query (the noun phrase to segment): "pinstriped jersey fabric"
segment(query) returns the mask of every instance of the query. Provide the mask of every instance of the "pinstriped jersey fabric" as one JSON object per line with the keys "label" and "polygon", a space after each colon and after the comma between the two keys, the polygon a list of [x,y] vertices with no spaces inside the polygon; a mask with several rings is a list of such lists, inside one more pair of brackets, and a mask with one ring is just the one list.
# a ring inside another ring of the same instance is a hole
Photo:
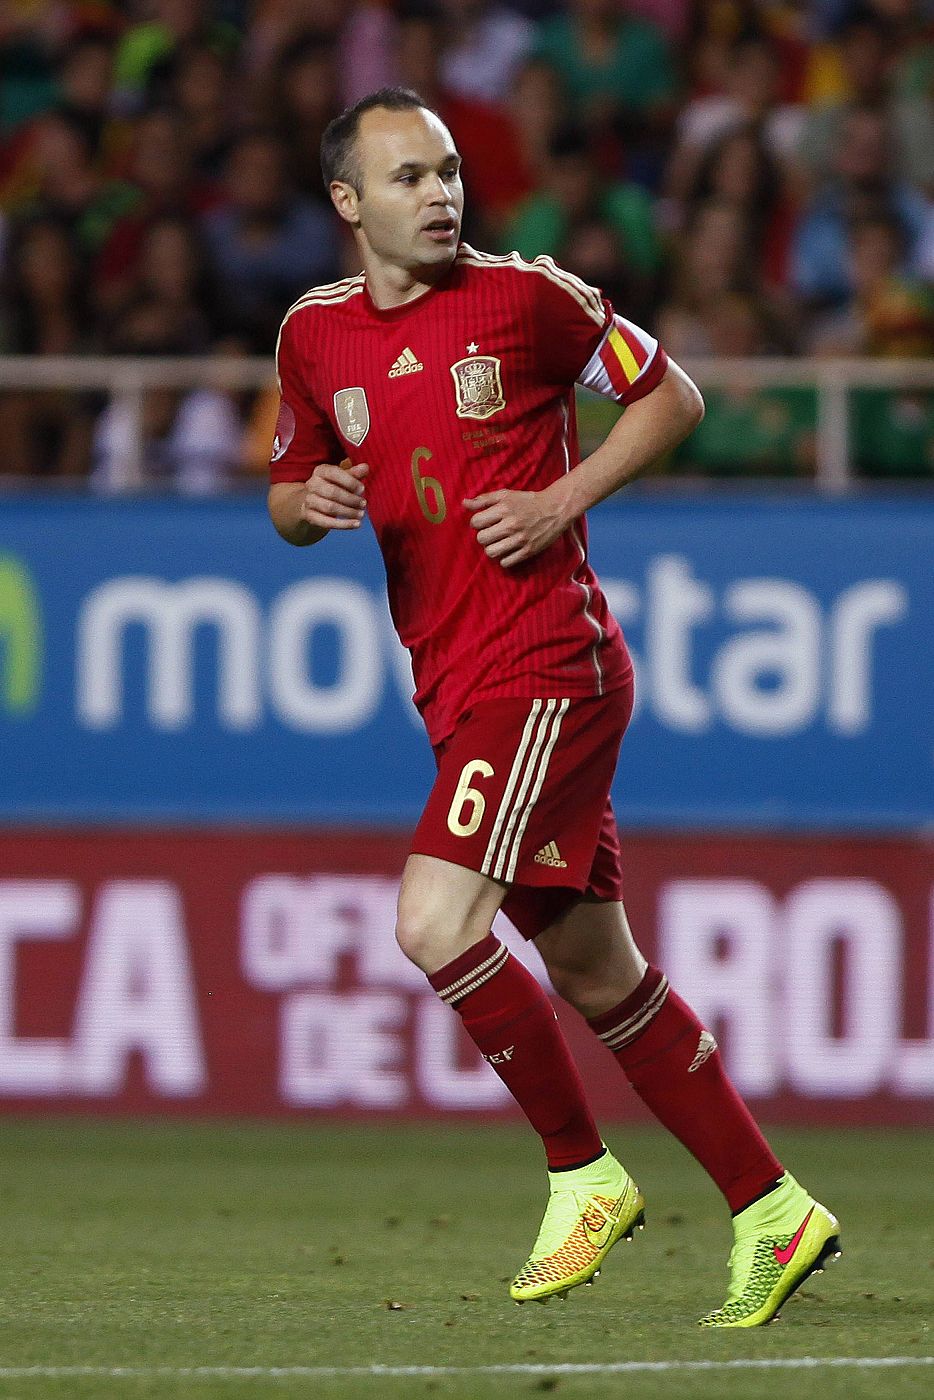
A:
{"label": "pinstriped jersey fabric", "polygon": [[434,744],[443,740],[474,701],[497,697],[596,696],[623,684],[631,667],[625,645],[586,557],[586,526],[583,520],[530,562],[508,570],[486,558],[462,500],[497,489],[541,490],[577,464],[573,387],[578,380],[626,404],[650,391],[663,376],[667,358],[654,339],[617,314],[599,293],[546,258],[492,257],[462,244],[448,278],[415,301],[385,311],[375,308],[361,276],[308,292],[285,315],[276,355],[283,403],[271,467],[272,481],[304,481],[321,462],[367,462],[367,509],[384,558],[392,620],[412,657],[417,703]]}

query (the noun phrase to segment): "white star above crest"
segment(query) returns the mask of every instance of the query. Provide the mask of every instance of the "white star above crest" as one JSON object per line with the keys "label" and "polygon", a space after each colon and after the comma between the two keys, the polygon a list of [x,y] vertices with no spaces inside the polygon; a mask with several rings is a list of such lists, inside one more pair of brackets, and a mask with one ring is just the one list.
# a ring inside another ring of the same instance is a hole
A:
{"label": "white star above crest", "polygon": [[472,340],[467,346],[467,353],[471,355],[476,354],[479,348],[478,343]]}

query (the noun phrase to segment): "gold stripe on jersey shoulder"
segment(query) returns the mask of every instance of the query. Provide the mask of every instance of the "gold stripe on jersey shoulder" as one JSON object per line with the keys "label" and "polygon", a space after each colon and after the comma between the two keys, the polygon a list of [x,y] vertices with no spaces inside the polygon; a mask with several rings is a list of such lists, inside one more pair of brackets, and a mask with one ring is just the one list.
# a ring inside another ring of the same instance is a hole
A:
{"label": "gold stripe on jersey shoulder", "polygon": [[599,292],[571,273],[557,267],[549,255],[541,255],[530,263],[515,252],[509,255],[492,255],[479,252],[462,244],[462,250],[458,255],[458,263],[480,267],[495,265],[503,267],[512,265],[517,271],[536,273],[544,277],[567,292],[598,325],[602,326],[605,319],[605,312]]}
{"label": "gold stripe on jersey shoulder", "polygon": [[360,273],[348,278],[325,284],[321,284],[308,289],[287,309],[286,316],[310,298],[326,297],[336,293],[341,293],[363,287],[364,279],[364,274]]}
{"label": "gold stripe on jersey shoulder", "polygon": [[540,255],[532,261],[531,267],[539,267],[543,273],[587,299],[590,303],[598,323],[602,325],[605,319],[605,313],[602,296],[598,290],[585,282],[575,274],[559,267],[549,255]]}
{"label": "gold stripe on jersey shoulder", "polygon": [[585,282],[575,274],[557,265],[552,257],[546,254],[538,255],[534,260],[528,260],[516,251],[503,255],[495,255],[479,251],[466,244],[461,244],[464,260],[476,259],[480,262],[503,265],[511,264],[521,271],[536,271],[560,283],[565,284],[583,296],[588,297],[599,311],[602,322],[604,315],[602,297],[598,289]]}
{"label": "gold stripe on jersey shoulder", "polygon": [[305,307],[314,305],[331,306],[340,304],[363,292],[364,284],[364,273],[351,278],[311,289],[289,307],[284,316],[278,332],[275,350],[275,361],[277,373],[277,383],[281,395],[281,379],[278,372],[279,353],[282,335],[285,325],[294,314]]}

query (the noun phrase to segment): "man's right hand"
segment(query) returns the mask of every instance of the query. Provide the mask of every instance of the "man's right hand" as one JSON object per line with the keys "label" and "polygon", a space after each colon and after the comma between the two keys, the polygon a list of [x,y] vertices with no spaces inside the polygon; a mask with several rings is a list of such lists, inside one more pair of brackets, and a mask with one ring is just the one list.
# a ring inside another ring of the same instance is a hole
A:
{"label": "man's right hand", "polygon": [[292,545],[303,546],[317,543],[332,529],[354,529],[360,526],[366,507],[364,479],[370,469],[363,463],[352,466],[347,458],[340,465],[320,464],[305,483],[274,483],[270,486],[268,501],[270,516],[279,534]]}
{"label": "man's right hand", "polygon": [[317,529],[353,529],[359,527],[364,517],[366,505],[364,480],[369,469],[367,464],[361,463],[352,466],[346,457],[340,465],[320,464],[305,484],[305,491],[301,501],[300,518]]}

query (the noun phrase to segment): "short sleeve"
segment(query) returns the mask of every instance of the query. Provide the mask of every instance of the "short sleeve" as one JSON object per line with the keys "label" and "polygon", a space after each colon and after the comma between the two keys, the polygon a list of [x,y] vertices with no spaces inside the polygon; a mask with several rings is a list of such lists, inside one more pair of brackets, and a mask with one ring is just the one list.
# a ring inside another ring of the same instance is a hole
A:
{"label": "short sleeve", "polygon": [[550,258],[539,257],[531,264],[542,273],[536,280],[536,333],[539,362],[544,374],[559,386],[581,385],[626,406],[649,393],[662,380],[668,365],[667,354],[654,337],[616,312],[599,291],[558,266]]}
{"label": "short sleeve", "polygon": [[287,317],[281,328],[276,356],[280,390],[280,403],[270,462],[270,478],[272,483],[305,481],[318,465],[327,462],[339,463],[347,454],[339,443],[327,416],[311,396],[307,388],[307,375],[302,372],[302,347],[294,317]]}

